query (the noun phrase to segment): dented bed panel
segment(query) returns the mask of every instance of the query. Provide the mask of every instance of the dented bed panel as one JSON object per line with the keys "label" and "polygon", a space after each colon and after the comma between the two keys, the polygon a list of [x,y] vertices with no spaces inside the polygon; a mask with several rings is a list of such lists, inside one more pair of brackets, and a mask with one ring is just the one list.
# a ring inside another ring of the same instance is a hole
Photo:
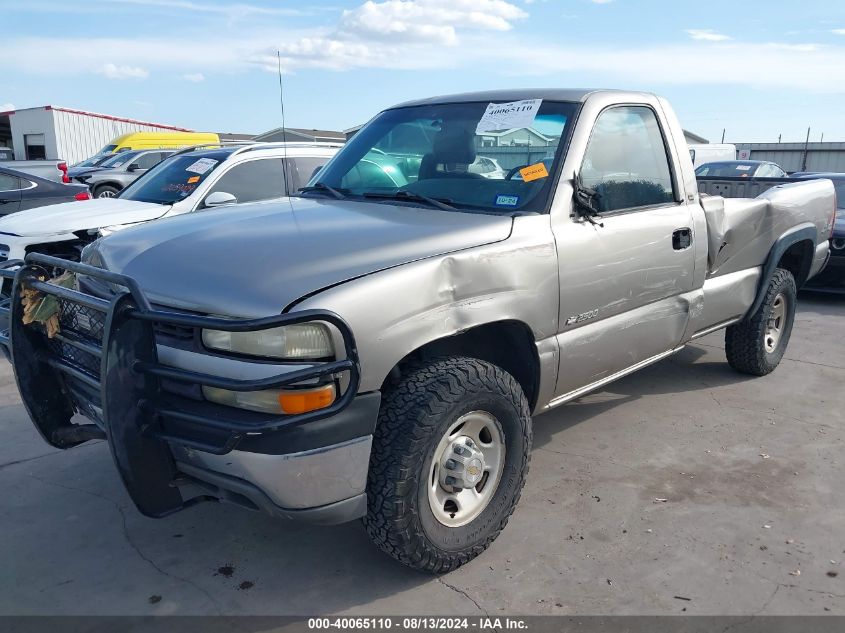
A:
{"label": "dented bed panel", "polygon": [[775,242],[791,229],[804,224],[815,227],[817,234],[816,245],[827,239],[827,222],[834,206],[834,189],[832,183],[826,180],[813,180],[780,185],[767,190],[755,199],[711,198],[702,197],[702,205],[705,211],[709,236],[709,276],[718,276],[760,266],[764,263]]}

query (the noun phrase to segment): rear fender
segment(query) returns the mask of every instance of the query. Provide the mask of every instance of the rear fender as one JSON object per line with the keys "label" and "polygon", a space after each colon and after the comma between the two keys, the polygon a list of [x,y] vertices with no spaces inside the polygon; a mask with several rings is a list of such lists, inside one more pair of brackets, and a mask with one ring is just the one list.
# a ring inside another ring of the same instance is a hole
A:
{"label": "rear fender", "polygon": [[800,242],[809,240],[815,246],[818,240],[818,230],[816,226],[810,223],[806,223],[793,228],[781,236],[775,243],[769,253],[765,262],[754,302],[744,318],[748,318],[756,313],[763,301],[768,286],[781,259],[790,247]]}

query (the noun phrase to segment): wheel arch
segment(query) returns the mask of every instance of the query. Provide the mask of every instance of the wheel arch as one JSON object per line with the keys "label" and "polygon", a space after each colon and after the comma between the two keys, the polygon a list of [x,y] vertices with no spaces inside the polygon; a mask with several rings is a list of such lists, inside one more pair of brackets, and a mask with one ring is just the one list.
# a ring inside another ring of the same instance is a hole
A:
{"label": "wheel arch", "polygon": [[541,371],[540,360],[533,332],[526,323],[516,320],[501,320],[475,326],[459,333],[431,340],[416,348],[401,359],[390,371],[382,384],[382,392],[401,378],[403,367],[417,361],[440,357],[464,356],[474,358],[492,363],[512,375],[522,388],[531,410],[536,406],[539,395]]}
{"label": "wheel arch", "polygon": [[818,240],[818,231],[815,225],[809,223],[794,228],[778,238],[769,253],[764,264],[754,302],[746,314],[746,319],[758,310],[765,296],[767,288],[777,268],[783,268],[789,271],[795,279],[796,286],[800,288],[808,278],[812,266],[815,247]]}
{"label": "wheel arch", "polygon": [[120,183],[113,181],[103,181],[92,184],[90,188],[93,197],[96,197],[97,192],[104,186],[110,187],[120,191],[124,188]]}

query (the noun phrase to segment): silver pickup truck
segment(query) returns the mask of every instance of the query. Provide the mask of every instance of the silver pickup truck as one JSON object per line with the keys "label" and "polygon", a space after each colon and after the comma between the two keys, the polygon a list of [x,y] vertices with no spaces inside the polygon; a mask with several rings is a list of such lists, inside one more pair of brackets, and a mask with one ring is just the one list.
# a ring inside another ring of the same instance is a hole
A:
{"label": "silver pickup truck", "polygon": [[[104,437],[129,494],[142,514],[159,518],[201,501],[218,500],[288,518],[332,524],[362,517],[367,532],[380,548],[406,565],[434,572],[447,572],[479,555],[503,529],[520,496],[530,460],[533,417],[674,353],[698,337],[726,327],[726,359],[737,371],[762,377],[776,368],[788,344],[796,308],[796,289],[825,266],[835,209],[833,185],[824,180],[776,186],[749,200],[700,195],[680,125],[667,102],[651,94],[613,91],[487,91],[400,104],[377,115],[294,197],[178,217],[118,232],[86,247],[81,264],[32,253],[15,275],[10,340],[16,380],[26,409],[46,442],[62,448]],[[503,166],[499,177],[485,177],[468,169],[481,156]],[[53,269],[69,271],[50,283]],[[93,423],[77,424],[74,413]]]}
{"label": "silver pickup truck", "polygon": [[11,148],[0,147],[0,166],[36,176],[52,181],[66,184],[71,182],[68,174],[68,166],[65,160],[14,160],[14,156]]}

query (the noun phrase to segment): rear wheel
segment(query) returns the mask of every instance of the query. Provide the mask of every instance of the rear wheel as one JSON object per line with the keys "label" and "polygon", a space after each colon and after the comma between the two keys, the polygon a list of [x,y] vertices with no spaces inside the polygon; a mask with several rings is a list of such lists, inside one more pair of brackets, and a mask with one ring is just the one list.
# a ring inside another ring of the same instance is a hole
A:
{"label": "rear wheel", "polygon": [[116,197],[120,190],[112,185],[103,185],[96,188],[95,192],[94,197],[99,198],[111,198]]}
{"label": "rear wheel", "polygon": [[368,485],[368,511],[364,521],[369,536],[383,551],[410,567],[438,573],[453,570],[483,552],[504,528],[519,498],[529,464],[531,441],[531,420],[527,400],[515,379],[497,366],[468,357],[435,360],[408,368],[397,385],[385,393],[374,438]]}
{"label": "rear wheel", "polygon": [[770,281],[763,301],[758,309],[750,318],[727,328],[725,336],[725,348],[728,361],[733,368],[740,372],[758,376],[769,374],[777,367],[785,352],[792,331],[797,301],[796,285],[792,274],[788,270],[777,268]]}

